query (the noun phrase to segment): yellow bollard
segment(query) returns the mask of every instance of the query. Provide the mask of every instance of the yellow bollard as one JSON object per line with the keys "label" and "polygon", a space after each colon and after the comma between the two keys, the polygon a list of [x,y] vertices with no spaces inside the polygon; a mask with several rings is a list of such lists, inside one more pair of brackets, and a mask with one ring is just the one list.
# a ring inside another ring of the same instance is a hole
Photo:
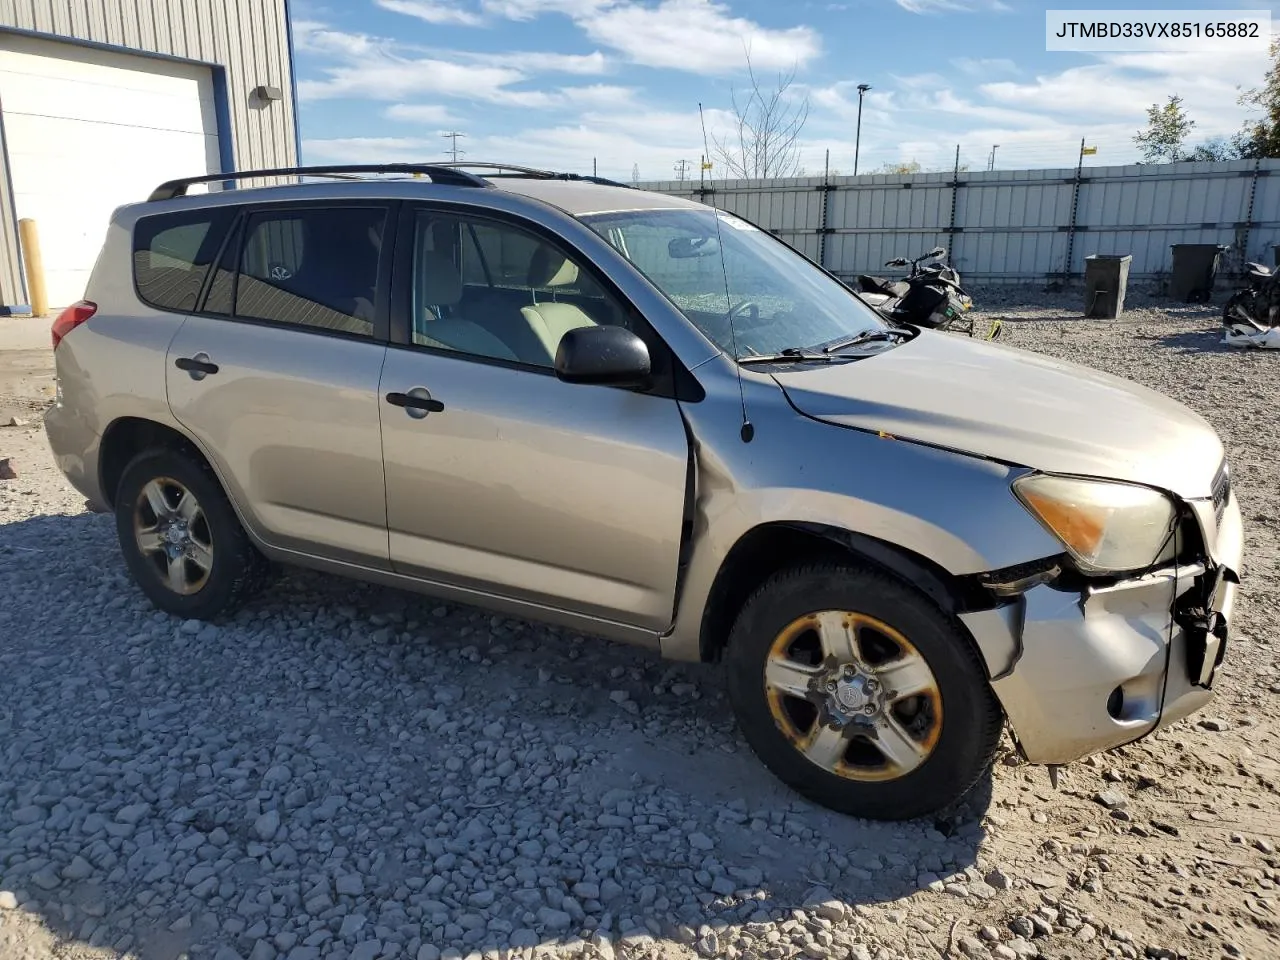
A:
{"label": "yellow bollard", "polygon": [[40,317],[45,315],[49,309],[43,265],[36,222],[28,217],[18,221],[23,264],[31,309],[34,316]]}

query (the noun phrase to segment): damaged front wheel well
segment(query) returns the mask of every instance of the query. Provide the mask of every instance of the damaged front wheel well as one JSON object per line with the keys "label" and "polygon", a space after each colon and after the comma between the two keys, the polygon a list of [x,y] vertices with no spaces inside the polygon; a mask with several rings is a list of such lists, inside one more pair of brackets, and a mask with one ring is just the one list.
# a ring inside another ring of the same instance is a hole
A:
{"label": "damaged front wheel well", "polygon": [[748,532],[733,546],[722,564],[708,598],[700,633],[700,652],[703,662],[719,661],[737,614],[750,596],[771,574],[802,563],[854,561],[884,571],[924,592],[945,613],[953,616],[964,611],[990,608],[999,602],[989,589],[972,578],[954,576],[923,556],[876,538],[821,524],[780,522],[761,525]]}

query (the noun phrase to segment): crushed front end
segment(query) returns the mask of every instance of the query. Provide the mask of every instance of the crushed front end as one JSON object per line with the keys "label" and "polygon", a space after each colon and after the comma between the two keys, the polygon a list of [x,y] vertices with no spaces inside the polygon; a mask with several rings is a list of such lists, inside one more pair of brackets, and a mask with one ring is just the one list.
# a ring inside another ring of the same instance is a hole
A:
{"label": "crushed front end", "polygon": [[1214,480],[1212,498],[1179,502],[1176,548],[1171,559],[1138,575],[1116,577],[1084,576],[1064,557],[985,577],[982,586],[1000,597],[994,608],[960,615],[986,657],[993,689],[1004,708],[1016,740],[1029,762],[1058,765],[1138,739],[1204,707],[1211,699],[1214,680],[1225,653],[1243,553],[1243,537],[1239,507],[1224,463]]}

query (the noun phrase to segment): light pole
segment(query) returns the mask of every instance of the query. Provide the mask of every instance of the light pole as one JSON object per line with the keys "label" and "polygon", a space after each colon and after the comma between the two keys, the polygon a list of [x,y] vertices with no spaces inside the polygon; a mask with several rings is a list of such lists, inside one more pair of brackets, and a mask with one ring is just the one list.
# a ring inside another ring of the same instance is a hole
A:
{"label": "light pole", "polygon": [[995,144],[992,148],[989,160],[989,165],[988,170],[993,170],[995,162],[996,152],[998,149],[999,145]]}
{"label": "light pole", "polygon": [[858,172],[858,168],[860,147],[860,135],[862,115],[863,100],[867,91],[871,90],[871,85],[863,83],[858,85],[857,89],[859,93],[857,126],[853,175],[856,176]]}

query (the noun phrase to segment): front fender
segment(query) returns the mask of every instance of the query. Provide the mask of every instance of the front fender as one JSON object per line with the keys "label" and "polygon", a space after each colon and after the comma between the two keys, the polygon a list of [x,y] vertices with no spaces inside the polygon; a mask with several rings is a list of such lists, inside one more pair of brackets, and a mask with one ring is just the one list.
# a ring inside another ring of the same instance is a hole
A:
{"label": "front fender", "polygon": [[739,397],[711,386],[704,402],[684,407],[696,442],[696,485],[692,546],[672,628],[663,639],[663,655],[682,660],[701,659],[700,635],[704,612],[721,566],[739,540],[764,523],[818,524],[881,540],[928,560],[957,577],[1012,566],[1060,553],[1062,546],[1016,501],[1009,483],[1025,469],[816,421],[794,412],[775,385],[745,381],[754,436],[750,443],[742,442]]}

